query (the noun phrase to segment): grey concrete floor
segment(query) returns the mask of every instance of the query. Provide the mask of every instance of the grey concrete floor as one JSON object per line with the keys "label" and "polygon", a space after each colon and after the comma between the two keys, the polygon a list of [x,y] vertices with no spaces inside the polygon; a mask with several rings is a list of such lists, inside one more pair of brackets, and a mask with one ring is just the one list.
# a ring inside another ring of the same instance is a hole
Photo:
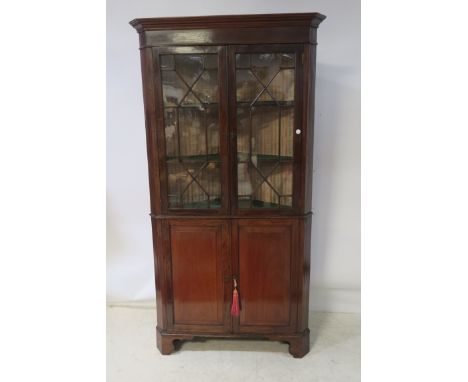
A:
{"label": "grey concrete floor", "polygon": [[310,313],[311,351],[303,359],[294,359],[288,352],[288,345],[279,342],[240,340],[209,340],[197,342],[184,342],[178,351],[168,356],[162,356],[156,348],[155,339],[155,330],[156,314],[154,308],[136,304],[127,306],[107,306],[107,382],[177,382],[181,381],[200,382],[220,381],[227,382],[285,381],[290,382],[354,382],[360,380],[360,315],[343,313]]}

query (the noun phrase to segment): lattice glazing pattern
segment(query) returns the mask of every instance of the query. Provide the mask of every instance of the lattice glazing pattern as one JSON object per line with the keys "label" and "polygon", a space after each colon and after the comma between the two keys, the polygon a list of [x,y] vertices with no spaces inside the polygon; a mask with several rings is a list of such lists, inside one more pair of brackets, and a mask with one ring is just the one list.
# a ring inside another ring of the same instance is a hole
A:
{"label": "lattice glazing pattern", "polygon": [[218,58],[216,54],[164,54],[160,56],[164,110],[166,154],[166,162],[168,177],[168,199],[170,208],[219,208],[221,204],[221,192],[219,140]]}
{"label": "lattice glazing pattern", "polygon": [[295,75],[295,53],[248,53],[246,54],[236,54],[236,89],[237,111],[237,156],[238,178],[238,208],[292,208],[294,111]]}

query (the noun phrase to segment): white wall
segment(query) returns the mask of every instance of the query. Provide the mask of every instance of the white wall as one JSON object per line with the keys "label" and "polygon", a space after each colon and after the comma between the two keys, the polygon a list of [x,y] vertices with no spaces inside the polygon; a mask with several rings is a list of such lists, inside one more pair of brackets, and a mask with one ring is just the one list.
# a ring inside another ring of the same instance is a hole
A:
{"label": "white wall", "polygon": [[107,248],[107,280],[108,300],[116,301],[145,300],[154,298],[154,282],[151,238],[143,105],[137,32],[127,23],[137,17],[185,16],[219,14],[317,12],[327,15],[327,19],[320,25],[318,32],[316,102],[313,203],[314,214],[312,232],[311,277],[311,310],[360,311],[360,4],[358,0],[286,1],[282,2],[241,0],[225,2],[217,0],[191,1],[107,0],[107,91],[108,103],[107,120],[108,124],[107,143]]}

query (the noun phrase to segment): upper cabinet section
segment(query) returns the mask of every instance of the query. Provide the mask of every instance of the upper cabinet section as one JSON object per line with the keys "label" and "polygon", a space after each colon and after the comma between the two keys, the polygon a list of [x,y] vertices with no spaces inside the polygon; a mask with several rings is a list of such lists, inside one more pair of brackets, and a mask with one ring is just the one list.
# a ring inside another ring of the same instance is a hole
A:
{"label": "upper cabinet section", "polygon": [[216,215],[255,216],[302,215],[310,212],[312,168],[314,80],[317,27],[326,16],[316,13],[300,14],[251,15],[140,19],[130,22],[140,35],[140,50],[142,65],[151,198],[152,215],[191,216]]}
{"label": "upper cabinet section", "polygon": [[130,24],[140,33],[140,47],[149,47],[169,45],[215,45],[238,44],[285,43],[316,43],[316,30],[319,24],[325,19],[324,15],[317,13],[304,13],[292,14],[247,15],[238,15],[191,17],[152,18],[134,19]]}

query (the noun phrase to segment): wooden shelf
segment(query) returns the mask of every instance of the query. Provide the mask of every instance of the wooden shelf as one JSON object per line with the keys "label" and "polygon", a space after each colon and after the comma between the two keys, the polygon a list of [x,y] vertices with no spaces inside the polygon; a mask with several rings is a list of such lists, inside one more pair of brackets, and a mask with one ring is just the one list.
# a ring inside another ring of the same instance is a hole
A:
{"label": "wooden shelf", "polygon": [[210,154],[206,155],[193,155],[187,156],[173,157],[175,156],[166,157],[166,161],[170,163],[183,162],[189,163],[194,162],[220,162],[220,158],[219,154]]}
{"label": "wooden shelf", "polygon": [[[166,161],[170,163],[184,162],[188,163],[197,162],[220,162],[221,160],[219,154],[211,154],[207,155],[201,155],[181,156],[179,161],[179,157],[169,156],[171,157],[166,157]],[[291,162],[295,159],[291,156],[283,156],[264,154],[251,155],[257,158],[257,161],[268,161]],[[248,163],[249,161],[246,155],[246,159],[238,160],[237,163]]]}
{"label": "wooden shelf", "polygon": [[238,206],[240,209],[259,208],[265,209],[270,208],[292,208],[290,207],[292,206],[283,204],[267,202],[259,200],[252,200],[252,208],[250,205],[250,200],[239,200],[238,202]]}
{"label": "wooden shelf", "polygon": [[184,209],[213,209],[220,208],[221,206],[221,200],[218,198],[211,200],[209,204],[207,200],[205,200],[196,202],[186,203],[181,207],[174,207],[170,209],[179,209],[183,210]]}
{"label": "wooden shelf", "polygon": [[256,101],[252,106],[252,102],[237,101],[237,105],[240,107],[269,107],[273,106],[278,107],[291,107],[295,105],[294,101]]}
{"label": "wooden shelf", "polygon": [[[291,156],[282,156],[274,155],[262,154],[258,154],[256,155],[252,155],[252,157],[256,157],[257,161],[271,161],[288,162],[292,162],[295,158]],[[248,155],[246,153],[246,155],[245,159],[238,160],[237,162],[240,163],[249,163]]]}

